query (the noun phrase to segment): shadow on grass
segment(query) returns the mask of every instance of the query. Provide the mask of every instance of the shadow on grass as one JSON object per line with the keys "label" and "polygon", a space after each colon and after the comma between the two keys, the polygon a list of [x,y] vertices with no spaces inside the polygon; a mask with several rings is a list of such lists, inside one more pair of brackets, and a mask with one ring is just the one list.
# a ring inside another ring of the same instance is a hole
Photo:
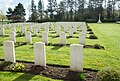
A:
{"label": "shadow on grass", "polygon": [[0,37],[9,37],[9,35],[2,35],[4,36],[0,35]]}
{"label": "shadow on grass", "polygon": [[40,38],[42,38],[42,36],[40,35],[37,36]]}
{"label": "shadow on grass", "polygon": [[27,43],[25,42],[16,42],[15,47],[19,47],[25,45],[27,45]]}
{"label": "shadow on grass", "polygon": [[78,38],[80,37],[74,36],[67,36],[67,39],[74,38]]}
{"label": "shadow on grass", "polygon": [[30,81],[34,76],[35,75],[26,74],[22,74],[22,75],[12,81]]}
{"label": "shadow on grass", "polygon": [[16,36],[16,38],[19,37],[24,37],[26,35],[22,33],[18,33]]}
{"label": "shadow on grass", "polygon": [[50,49],[52,50],[57,50],[63,47],[64,46],[54,46],[54,47]]}
{"label": "shadow on grass", "polygon": [[52,38],[58,38],[60,36],[49,36]]}
{"label": "shadow on grass", "polygon": [[86,37],[86,39],[89,39],[89,37]]}
{"label": "shadow on grass", "polygon": [[32,35],[32,37],[37,37],[37,35]]}
{"label": "shadow on grass", "polygon": [[3,43],[0,42],[0,46],[3,46]]}
{"label": "shadow on grass", "polygon": [[32,35],[32,37],[38,37],[42,38],[42,36],[40,35]]}

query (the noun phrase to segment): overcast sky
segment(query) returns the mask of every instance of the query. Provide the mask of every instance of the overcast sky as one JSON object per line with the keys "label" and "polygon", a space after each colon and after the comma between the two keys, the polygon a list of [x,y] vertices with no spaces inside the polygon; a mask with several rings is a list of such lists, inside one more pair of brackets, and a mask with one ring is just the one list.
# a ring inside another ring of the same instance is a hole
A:
{"label": "overcast sky", "polygon": [[[26,18],[28,18],[29,14],[29,5],[31,4],[31,0],[0,0],[0,13],[1,11],[6,14],[6,12],[10,6],[13,10],[18,3],[22,3],[26,11],[26,15],[27,13]],[[45,7],[46,7],[48,3],[47,0],[44,0],[44,3]],[[37,5],[39,0],[34,0],[36,5]]]}
{"label": "overcast sky", "polygon": [[[4,11],[5,15],[7,10],[10,6],[13,10],[15,7],[19,2],[22,3],[26,11],[26,15],[27,13],[26,18],[28,18],[29,14],[29,8],[30,10],[29,5],[31,4],[31,0],[0,0],[0,13],[2,11],[3,13]],[[46,7],[48,3],[47,0],[43,0],[44,2],[44,6]],[[36,5],[37,5],[39,0],[34,0]],[[62,0],[58,0],[56,1],[60,1]],[[87,1],[88,0],[86,0],[86,1]]]}

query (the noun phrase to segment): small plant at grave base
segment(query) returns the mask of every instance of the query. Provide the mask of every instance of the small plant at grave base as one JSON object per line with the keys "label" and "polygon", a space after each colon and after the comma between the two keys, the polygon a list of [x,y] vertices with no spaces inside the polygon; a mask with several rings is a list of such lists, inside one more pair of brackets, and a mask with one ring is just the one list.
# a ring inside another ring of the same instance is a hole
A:
{"label": "small plant at grave base", "polygon": [[77,32],[72,33],[75,34],[77,34]]}
{"label": "small plant at grave base", "polygon": [[56,43],[52,43],[52,46],[58,46],[60,45]]}
{"label": "small plant at grave base", "polygon": [[101,48],[100,44],[94,44],[94,48],[99,49]]}
{"label": "small plant at grave base", "polygon": [[89,36],[89,39],[98,39],[98,37],[93,34]]}
{"label": "small plant at grave base", "polygon": [[88,28],[87,31],[92,31],[92,29],[90,28]]}
{"label": "small plant at grave base", "polygon": [[110,68],[104,68],[103,70],[99,71],[97,77],[98,81],[120,81],[120,71]]}
{"label": "small plant at grave base", "polygon": [[21,71],[26,67],[21,63],[16,63],[14,67],[11,69],[14,71]]}
{"label": "small plant at grave base", "polygon": [[74,36],[69,36],[66,38],[72,38]]}
{"label": "small plant at grave base", "polygon": [[18,33],[16,37],[21,37],[26,35],[24,34],[20,32],[21,33]]}
{"label": "small plant at grave base", "polygon": [[56,35],[56,37],[59,37],[59,35]]}
{"label": "small plant at grave base", "polygon": [[80,80],[84,81],[86,78],[84,74],[82,73],[78,73],[77,75]]}
{"label": "small plant at grave base", "polygon": [[38,35],[32,35],[32,37],[36,37]]}
{"label": "small plant at grave base", "polygon": [[3,46],[3,43],[0,43],[0,46]]}
{"label": "small plant at grave base", "polygon": [[94,34],[91,30],[89,33],[90,34]]}
{"label": "small plant at grave base", "polygon": [[52,43],[49,43],[46,45],[51,46],[52,46]]}
{"label": "small plant at grave base", "polygon": [[11,65],[12,63],[13,62],[5,61],[0,64],[1,67],[5,67]]}
{"label": "small plant at grave base", "polygon": [[87,30],[88,29],[91,27],[87,26]]}
{"label": "small plant at grave base", "polygon": [[16,33],[20,33],[18,30]]}

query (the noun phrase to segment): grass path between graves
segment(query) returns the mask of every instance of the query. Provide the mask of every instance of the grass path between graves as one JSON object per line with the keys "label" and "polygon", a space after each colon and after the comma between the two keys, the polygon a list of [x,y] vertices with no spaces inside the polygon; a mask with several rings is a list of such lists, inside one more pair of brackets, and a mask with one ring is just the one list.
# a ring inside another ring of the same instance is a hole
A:
{"label": "grass path between graves", "polygon": [[56,80],[48,78],[42,76],[36,75],[26,74],[22,73],[10,72],[1,72],[0,70],[0,81],[63,81],[61,80]]}
{"label": "grass path between graves", "polygon": [[[89,24],[89,25],[93,30],[94,32],[98,37],[99,38],[98,41],[94,41],[97,42],[101,45],[105,47],[105,50],[97,50],[93,49],[93,50],[91,49],[87,50],[89,49],[85,49],[84,54],[85,54],[84,59],[85,67],[87,67],[97,69],[101,69],[103,67],[110,67],[118,69],[120,69],[120,57],[119,59],[120,55],[120,24],[116,24],[112,23],[111,25],[111,23],[97,24],[93,23],[95,24]],[[90,43],[90,41],[86,41],[89,43]]]}
{"label": "grass path between graves", "polygon": [[[97,24],[93,23],[88,23],[89,25],[92,29],[96,36],[98,36],[99,39],[94,40],[90,39],[86,39],[87,45],[93,45],[98,43],[99,44],[105,47],[105,50],[97,49],[85,48],[84,51],[84,68],[89,68],[99,70],[104,67],[112,67],[118,69],[120,68],[120,34],[120,24],[110,23]],[[69,66],[70,60],[69,61],[70,55],[69,50],[70,52],[70,50],[68,46],[46,46],[47,65],[48,64],[66,65]],[[27,45],[23,45],[15,47],[16,57],[17,60],[32,61],[33,63],[34,59],[34,54],[33,45],[29,44]],[[59,37],[56,38],[56,33],[50,31],[49,40],[50,43],[54,43],[58,44],[59,42]],[[11,30],[9,29],[9,30],[5,29],[6,37],[0,37],[0,43],[2,43],[3,43],[3,41],[9,40],[9,38],[8,36]],[[77,44],[79,43],[78,38],[67,38],[67,43],[70,44]],[[40,42],[42,41],[41,37],[41,33],[38,33],[40,34],[36,37],[33,37],[33,43],[36,42]],[[0,59],[3,59],[4,57],[3,49],[3,45],[1,44],[0,45]],[[23,37],[17,37],[17,42],[25,42],[25,38]],[[80,32],[78,30],[77,34],[75,34],[73,35],[79,37]],[[17,28],[17,31],[19,31],[19,28]],[[90,34],[87,34],[87,38],[89,35]],[[68,37],[68,32],[67,35]]]}

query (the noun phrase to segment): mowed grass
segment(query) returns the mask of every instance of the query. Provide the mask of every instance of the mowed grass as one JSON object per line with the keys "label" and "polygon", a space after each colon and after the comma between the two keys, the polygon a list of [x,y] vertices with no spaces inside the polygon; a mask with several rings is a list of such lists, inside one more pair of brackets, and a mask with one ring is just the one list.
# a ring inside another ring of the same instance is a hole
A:
{"label": "mowed grass", "polygon": [[[104,67],[111,67],[119,69],[120,67],[120,48],[120,35],[119,33],[120,29],[120,25],[118,24],[112,23],[111,25],[110,23],[100,24],[91,23],[89,24],[88,24],[92,29],[96,36],[98,36],[98,39],[86,39],[86,44],[89,45],[99,44],[105,47],[105,50],[100,49],[84,48],[84,68],[89,68],[99,70]],[[48,64],[66,65],[69,66],[70,64],[70,50],[69,46],[46,46],[47,65]],[[23,45],[15,47],[15,51],[16,57],[17,60],[30,61],[34,62],[34,55],[33,44],[26,44],[28,45]],[[55,36],[57,35],[54,31],[50,31],[49,38],[49,43],[58,44],[59,44],[60,38]],[[79,38],[75,38],[80,36],[80,31],[78,31],[76,35],[75,33],[73,38],[67,38],[67,44],[79,44]],[[11,30],[12,29],[5,29],[6,36],[4,37],[0,37],[0,43],[3,43],[3,41],[9,40],[9,34]],[[32,37],[33,43],[36,42],[42,42],[41,35],[43,31],[39,33],[38,36],[34,36]],[[0,45],[0,59],[2,59],[4,58],[3,45]],[[23,35],[22,37],[18,37],[16,38],[17,42],[25,42],[25,38]],[[18,31],[20,31],[18,27],[17,30]],[[89,35],[90,34],[87,34],[87,38]],[[69,36],[68,34],[67,32],[67,36]]]}
{"label": "mowed grass", "polygon": [[[96,69],[101,69],[103,67],[110,67],[118,69],[120,69],[120,57],[119,59],[120,55],[120,24],[112,23],[97,24],[93,23],[95,24],[89,24],[89,26],[93,29],[94,33],[98,36],[99,39],[96,41],[94,42],[98,42],[101,45],[105,47],[105,50],[103,50],[85,49],[84,52],[85,56],[84,57],[85,61],[83,62],[85,62],[85,66],[88,67]],[[91,41],[87,41],[87,44],[91,44]]]}
{"label": "mowed grass", "polygon": [[45,76],[34,75],[21,73],[11,72],[1,72],[0,70],[0,81],[63,81],[61,80],[56,80],[44,77]]}

